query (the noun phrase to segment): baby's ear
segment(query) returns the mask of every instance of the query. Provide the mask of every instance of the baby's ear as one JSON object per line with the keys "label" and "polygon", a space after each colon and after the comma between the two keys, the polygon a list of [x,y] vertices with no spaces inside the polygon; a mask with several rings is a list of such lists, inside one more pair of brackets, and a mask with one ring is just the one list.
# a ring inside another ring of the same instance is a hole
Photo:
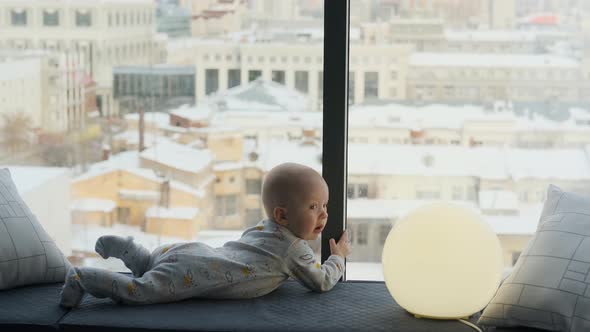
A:
{"label": "baby's ear", "polygon": [[285,227],[288,223],[287,216],[287,208],[278,206],[273,209],[273,216],[275,221],[279,224]]}

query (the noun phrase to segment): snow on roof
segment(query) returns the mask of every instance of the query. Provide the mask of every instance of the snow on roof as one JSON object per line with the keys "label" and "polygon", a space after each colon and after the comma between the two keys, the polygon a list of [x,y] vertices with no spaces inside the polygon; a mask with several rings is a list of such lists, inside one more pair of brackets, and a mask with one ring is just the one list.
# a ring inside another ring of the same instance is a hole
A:
{"label": "snow on roof", "polygon": [[116,208],[116,204],[114,201],[106,199],[90,198],[83,198],[85,199],[80,199],[72,201],[70,207],[71,211],[99,212],[103,212],[105,213],[112,212]]}
{"label": "snow on roof", "polygon": [[70,174],[68,168],[46,167],[13,166],[3,165],[5,166],[0,166],[0,168],[8,168],[14,183],[20,194],[24,194],[36,188],[41,185],[61,176]]}
{"label": "snow on roof", "polygon": [[510,177],[517,179],[531,177],[543,179],[577,180],[590,179],[590,161],[586,152],[582,149],[534,149],[454,146],[431,146],[427,145],[419,146],[397,145],[361,144],[350,144],[348,152],[348,166],[349,174],[441,176],[470,176],[491,179],[506,179]]}
{"label": "snow on roof", "polygon": [[349,118],[349,128],[362,128],[366,127],[375,128],[392,128],[405,129],[409,130],[415,128],[434,128],[458,130],[464,127],[466,122],[475,121],[502,121],[509,125],[515,122],[517,118],[513,111],[494,112],[487,110],[482,106],[469,104],[458,106],[439,104],[430,104],[422,106],[406,105],[394,103],[390,103],[382,105],[354,105],[350,107]]}
{"label": "snow on roof", "polygon": [[536,232],[543,206],[543,204],[539,203],[537,204],[533,204],[520,206],[518,215],[503,216],[499,215],[490,216],[484,215],[482,217],[492,228],[495,233],[499,235],[532,235]]}
{"label": "snow on roof", "polygon": [[[112,155],[110,159],[91,165],[88,171],[84,173],[72,180],[72,183],[75,183],[113,172],[120,171],[127,172],[161,185],[165,178],[160,177],[151,169],[138,167],[139,162],[138,151],[128,151],[113,155]],[[191,194],[202,198],[205,194],[202,188],[194,188],[181,182],[174,180],[170,180],[170,184],[171,188]]]}
{"label": "snow on roof", "polygon": [[501,149],[485,148],[472,148],[460,146],[420,146],[398,145],[356,144],[350,144],[348,152],[348,166],[349,174],[386,175],[448,176],[479,177],[494,179],[504,179],[508,176],[504,168],[504,155]]}
{"label": "snow on roof", "polygon": [[201,103],[193,106],[183,105],[170,111],[170,113],[179,117],[187,119],[191,121],[196,121],[205,120],[209,119],[213,111],[211,107],[207,104]]}
{"label": "snow on roof", "polygon": [[[430,203],[432,201],[422,200],[414,200],[370,199],[347,199],[347,219],[358,219],[378,221],[393,221],[403,217],[417,208]],[[477,208],[476,207],[475,203],[467,201],[453,201],[454,204],[464,206],[473,209]]]}
{"label": "snow on roof", "polygon": [[[384,220],[398,220],[420,207],[437,201],[417,200],[396,200],[374,199],[349,199],[347,202],[347,218],[354,222],[358,222],[361,220],[379,219]],[[452,201],[451,203],[457,205],[462,206],[479,214],[483,221],[489,225],[496,234],[501,235],[530,235],[535,233],[542,208],[542,204],[522,205],[517,208],[518,214],[507,216],[493,216],[482,214],[481,210],[474,202],[464,201]]]}
{"label": "snow on roof", "polygon": [[[114,140],[118,140],[125,141],[129,145],[139,145],[139,134],[137,130],[131,131],[129,130],[118,134],[113,137]],[[144,145],[147,147],[166,141],[170,142],[170,139],[171,138],[147,131],[144,134]]]}
{"label": "snow on roof", "polygon": [[544,179],[577,180],[586,180],[590,179],[589,155],[582,149],[550,149],[546,150],[536,149],[507,149],[506,154],[506,164],[507,170],[514,180],[518,180],[528,178]]}
{"label": "snow on roof", "polygon": [[424,203],[417,201],[391,200],[384,199],[347,199],[347,218],[350,219],[382,220],[391,221],[396,219],[405,214],[408,209],[412,210]]}
{"label": "snow on roof", "polygon": [[203,149],[196,149],[172,142],[164,142],[141,152],[140,157],[144,159],[151,160],[180,170],[197,173],[201,171],[213,161],[213,155],[209,150]]}
{"label": "snow on roof", "polygon": [[[254,152],[258,153],[259,157],[256,161],[248,164],[260,168],[263,172],[267,172],[274,167],[282,163],[289,162],[293,162],[302,164],[312,168],[321,173],[322,169],[321,162],[321,146],[317,145],[303,145],[297,142],[292,142],[280,140],[271,140],[271,141],[259,144],[258,148],[256,148]],[[248,154],[253,151],[245,151],[245,160],[248,160]]]}
{"label": "snow on roof", "polygon": [[176,206],[167,208],[160,206],[156,205],[151,207],[147,210],[145,214],[146,218],[172,219],[180,219],[191,220],[195,218],[199,212],[199,208],[185,207]]}
{"label": "snow on roof", "polygon": [[479,205],[482,210],[517,210],[519,206],[518,196],[515,192],[506,190],[483,190],[479,192]]}
{"label": "snow on roof", "polygon": [[8,81],[17,80],[32,79],[41,78],[41,67],[39,59],[11,59],[11,61],[0,61],[0,73],[3,73],[0,76],[0,81]]}
{"label": "snow on roof", "polygon": [[480,54],[458,53],[414,53],[410,56],[409,65],[416,67],[469,67],[508,68],[536,68],[549,67],[568,68],[575,69],[580,67],[580,63],[577,60],[561,56],[551,55],[525,54]]}
{"label": "snow on roof", "polygon": [[287,111],[283,112],[267,111],[251,111],[247,112],[241,111],[228,111],[215,114],[210,126],[216,127],[219,126],[233,126],[245,130],[253,128],[275,128],[279,126],[315,128],[322,129],[323,117],[322,112],[298,111]]}
{"label": "snow on roof", "polygon": [[[170,124],[170,116],[168,113],[160,112],[144,112],[144,122],[147,124],[151,124],[159,126],[168,125]],[[139,123],[139,113],[127,113],[124,117],[127,122],[132,122]]]}
{"label": "snow on roof", "polygon": [[211,97],[211,101],[214,102],[219,110],[248,111],[256,111],[260,110],[273,111],[306,111],[309,107],[309,100],[307,96],[295,90],[278,83],[259,78],[249,83],[232,88]]}
{"label": "snow on roof", "polygon": [[215,172],[228,171],[232,170],[241,169],[245,166],[243,162],[229,161],[225,161],[216,163],[214,164],[213,169]]}
{"label": "snow on roof", "polygon": [[464,30],[460,31],[456,30],[446,30],[444,34],[447,40],[454,41],[472,41],[503,42],[534,42],[539,34],[533,31],[509,30]]}

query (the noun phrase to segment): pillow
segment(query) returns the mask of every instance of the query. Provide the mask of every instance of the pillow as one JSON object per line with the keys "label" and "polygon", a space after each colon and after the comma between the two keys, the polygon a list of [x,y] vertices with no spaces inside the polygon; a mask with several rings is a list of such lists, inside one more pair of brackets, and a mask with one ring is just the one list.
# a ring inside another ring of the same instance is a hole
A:
{"label": "pillow", "polygon": [[57,282],[64,282],[65,274],[71,265],[64,256],[37,220],[19,194],[12,180],[8,169],[0,169],[0,290],[31,284]]}
{"label": "pillow", "polygon": [[477,324],[491,326],[525,326],[557,331],[568,331],[573,332],[590,331],[590,197],[562,191],[557,187],[550,184],[537,230],[518,260],[513,271],[500,287],[495,296],[483,312]]}

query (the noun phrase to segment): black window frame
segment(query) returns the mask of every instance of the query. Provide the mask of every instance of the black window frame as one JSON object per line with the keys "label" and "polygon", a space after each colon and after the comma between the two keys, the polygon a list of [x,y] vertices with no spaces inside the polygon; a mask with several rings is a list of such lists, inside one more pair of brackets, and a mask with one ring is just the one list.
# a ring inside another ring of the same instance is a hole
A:
{"label": "black window frame", "polygon": [[[330,202],[328,206],[329,222],[322,233],[321,242],[321,262],[327,260],[330,255],[329,238],[338,240],[346,227],[347,179],[348,94],[348,87],[350,0],[332,1],[324,0],[324,59],[330,59],[330,61],[324,61],[323,120],[322,161],[322,175],[330,188]],[[346,281],[346,271],[344,277]]]}

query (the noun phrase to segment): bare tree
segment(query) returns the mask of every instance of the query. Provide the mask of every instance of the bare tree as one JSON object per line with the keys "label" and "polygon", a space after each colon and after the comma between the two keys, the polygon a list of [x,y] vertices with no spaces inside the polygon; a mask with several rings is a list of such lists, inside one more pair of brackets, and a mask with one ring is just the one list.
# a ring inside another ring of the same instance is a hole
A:
{"label": "bare tree", "polygon": [[3,113],[2,116],[3,121],[1,137],[3,145],[11,152],[17,152],[22,150],[30,145],[33,128],[32,119],[28,114],[20,112],[14,112],[10,113]]}

